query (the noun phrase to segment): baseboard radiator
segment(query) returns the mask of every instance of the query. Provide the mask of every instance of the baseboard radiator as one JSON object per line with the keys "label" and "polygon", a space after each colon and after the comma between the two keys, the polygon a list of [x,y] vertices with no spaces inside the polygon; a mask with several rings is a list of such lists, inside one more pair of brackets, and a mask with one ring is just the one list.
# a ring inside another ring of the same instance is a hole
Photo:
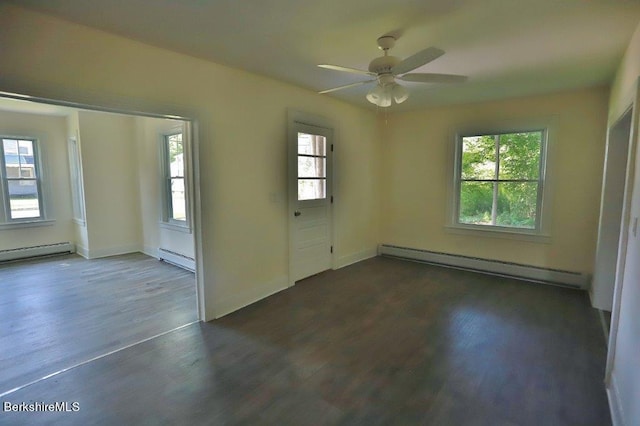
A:
{"label": "baseboard radiator", "polygon": [[0,262],[4,262],[53,255],[75,253],[75,245],[69,242],[63,242],[59,243],[43,245],[5,250],[0,250]]}
{"label": "baseboard radiator", "polygon": [[160,260],[174,265],[190,271],[195,273],[195,259],[176,252],[161,248],[159,248],[158,251],[159,256],[158,256]]}
{"label": "baseboard radiator", "polygon": [[589,285],[589,276],[582,273],[538,267],[515,263],[437,252],[384,244],[379,246],[380,255],[417,261],[496,275],[516,278],[531,281],[579,289],[587,289]]}

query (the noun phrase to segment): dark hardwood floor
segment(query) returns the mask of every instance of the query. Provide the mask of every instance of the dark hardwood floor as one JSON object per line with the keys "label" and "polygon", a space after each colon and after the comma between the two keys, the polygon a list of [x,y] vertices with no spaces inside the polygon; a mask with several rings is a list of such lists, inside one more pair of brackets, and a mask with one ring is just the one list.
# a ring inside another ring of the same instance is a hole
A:
{"label": "dark hardwood floor", "polygon": [[293,287],[214,322],[193,324],[39,382],[3,397],[0,402],[79,402],[80,411],[65,413],[0,413],[0,424],[64,424],[317,425],[608,425],[610,420],[603,380],[606,348],[599,318],[584,292],[511,280],[386,258],[375,258],[335,271],[329,271],[302,281]]}
{"label": "dark hardwood floor", "polygon": [[0,264],[0,367],[0,394],[71,366],[197,320],[197,312],[194,274],[139,253],[99,259],[87,260],[75,255],[53,257],[24,262]]}

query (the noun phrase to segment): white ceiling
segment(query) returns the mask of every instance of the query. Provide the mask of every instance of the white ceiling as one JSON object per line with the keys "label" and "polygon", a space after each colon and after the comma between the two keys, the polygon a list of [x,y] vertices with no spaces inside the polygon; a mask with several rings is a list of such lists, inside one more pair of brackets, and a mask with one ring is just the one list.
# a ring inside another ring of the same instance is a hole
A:
{"label": "white ceiling", "polygon": [[[327,63],[366,69],[370,60],[381,54],[376,45],[378,36],[390,33],[400,37],[391,54],[404,58],[426,47],[435,46],[447,52],[444,56],[420,68],[416,72],[464,74],[470,77],[466,83],[455,85],[404,83],[411,93],[408,102],[391,108],[396,111],[422,108],[427,106],[505,98],[605,84],[610,82],[633,32],[640,21],[640,0],[325,0],[321,1],[277,0],[13,0],[17,4],[130,38],[260,74],[316,91],[359,81],[366,77],[317,68],[316,64]],[[370,86],[361,86],[319,96],[333,96],[362,106],[376,108],[364,99]]]}

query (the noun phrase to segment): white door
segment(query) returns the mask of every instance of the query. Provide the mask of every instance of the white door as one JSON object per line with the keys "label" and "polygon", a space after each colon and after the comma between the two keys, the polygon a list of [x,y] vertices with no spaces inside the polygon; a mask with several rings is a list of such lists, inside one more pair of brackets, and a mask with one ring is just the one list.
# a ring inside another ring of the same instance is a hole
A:
{"label": "white door", "polygon": [[331,268],[333,247],[331,239],[332,231],[332,153],[333,149],[331,129],[295,122],[290,124],[289,135],[289,209],[290,249],[290,284],[307,277]]}

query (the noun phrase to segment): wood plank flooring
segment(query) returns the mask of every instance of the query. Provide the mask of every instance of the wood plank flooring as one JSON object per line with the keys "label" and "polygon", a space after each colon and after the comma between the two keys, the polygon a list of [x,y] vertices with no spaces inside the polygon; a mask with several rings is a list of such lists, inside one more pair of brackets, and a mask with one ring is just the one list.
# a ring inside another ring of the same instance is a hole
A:
{"label": "wood plank flooring", "polygon": [[139,253],[89,260],[73,255],[53,257],[24,262],[0,264],[0,349],[0,394],[57,371],[197,320],[197,312],[194,274]]}
{"label": "wood plank flooring", "polygon": [[585,292],[528,283],[387,258],[375,258],[335,271],[328,271],[298,283],[293,287],[216,321],[195,324],[81,366],[3,397],[0,402],[53,401],[79,402],[81,411],[66,413],[0,413],[0,424],[79,424],[300,425],[512,425],[609,425],[610,420],[603,380],[606,347],[597,312],[591,308]]}

